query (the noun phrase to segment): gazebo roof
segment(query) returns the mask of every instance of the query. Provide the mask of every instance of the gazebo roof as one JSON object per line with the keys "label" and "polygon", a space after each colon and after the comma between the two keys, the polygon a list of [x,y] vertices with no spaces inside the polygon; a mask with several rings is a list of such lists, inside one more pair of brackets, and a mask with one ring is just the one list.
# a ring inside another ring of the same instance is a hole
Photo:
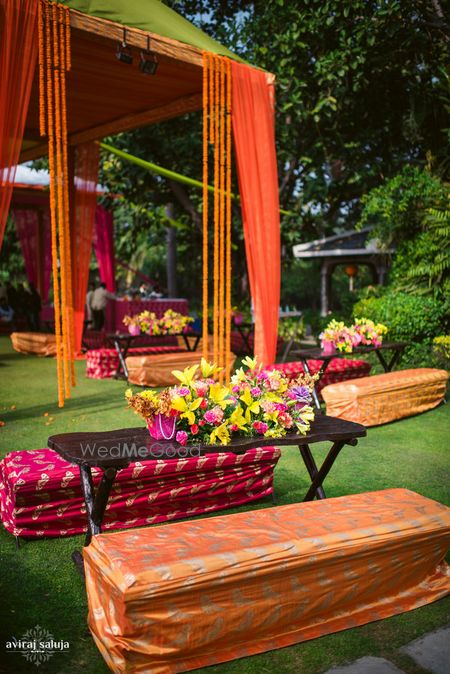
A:
{"label": "gazebo roof", "polygon": [[383,255],[394,252],[393,250],[380,250],[375,239],[370,237],[373,227],[368,227],[360,230],[354,230],[293,246],[293,253],[295,258],[307,259],[308,258],[346,258],[356,256],[366,256]]}
{"label": "gazebo roof", "polygon": [[[67,99],[69,144],[73,145],[90,141],[201,109],[202,105],[202,49],[238,60],[241,59],[172,10],[157,0],[65,0],[71,11],[72,68],[67,77]],[[39,72],[36,66],[20,162],[40,157],[47,153],[47,141],[39,136]],[[151,51],[157,54],[158,68],[155,75],[144,75],[137,66],[140,52],[148,48],[148,37]],[[116,60],[116,47],[124,38],[126,28],[126,42],[133,50],[134,62],[131,66]]]}

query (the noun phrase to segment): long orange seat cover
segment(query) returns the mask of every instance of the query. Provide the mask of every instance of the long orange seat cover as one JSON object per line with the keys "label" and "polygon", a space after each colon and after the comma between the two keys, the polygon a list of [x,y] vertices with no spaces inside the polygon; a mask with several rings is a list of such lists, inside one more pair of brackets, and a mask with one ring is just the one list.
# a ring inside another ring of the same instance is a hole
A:
{"label": "long orange seat cover", "polygon": [[41,333],[37,332],[13,332],[10,336],[13,348],[17,351],[22,353],[33,354],[40,356],[56,356],[56,339],[54,334]]}
{"label": "long orange seat cover", "polygon": [[115,672],[164,674],[182,672],[285,646],[384,618],[433,602],[450,593],[450,572],[444,559],[450,540],[450,509],[403,488],[380,491],[285,506],[95,536],[91,544],[83,549],[89,609],[89,625],[96,643],[110,669]]}
{"label": "long orange seat cover", "polygon": [[322,396],[326,403],[327,415],[359,423],[365,426],[373,426],[382,424],[421,413],[431,409],[440,404],[444,399],[449,374],[444,370],[431,368],[419,368],[390,372],[329,385],[322,389]]}

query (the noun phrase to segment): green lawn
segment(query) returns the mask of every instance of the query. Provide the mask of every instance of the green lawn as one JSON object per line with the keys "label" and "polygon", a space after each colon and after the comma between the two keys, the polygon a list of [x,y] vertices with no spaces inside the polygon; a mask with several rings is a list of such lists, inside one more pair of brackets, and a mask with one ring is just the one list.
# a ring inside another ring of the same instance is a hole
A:
{"label": "green lawn", "polygon": [[[23,673],[36,671],[64,674],[95,674],[108,671],[90,637],[86,625],[86,599],[82,580],[75,571],[70,558],[71,551],[82,543],[82,537],[26,543],[17,551],[13,537],[0,529],[0,671]],[[124,406],[123,393],[126,386],[123,382],[89,380],[84,378],[84,362],[76,363],[79,383],[66,407],[60,411],[56,405],[56,376],[54,360],[18,355],[11,350],[9,339],[2,337],[0,341],[0,419],[7,424],[0,430],[0,457],[12,450],[44,447],[49,434],[71,431],[104,430],[136,425],[138,419]],[[407,487],[450,506],[450,460],[448,436],[450,416],[450,405],[445,405],[426,414],[368,431],[368,435],[357,446],[344,449],[325,485],[329,497],[390,487]],[[428,631],[450,622],[450,598],[393,618],[276,651],[198,671],[211,674],[315,674],[335,665],[369,654],[389,658],[407,673],[417,674],[423,671],[404,656],[397,654],[397,648]],[[70,653],[55,655],[38,670],[19,655],[11,655],[1,670],[5,657],[5,641],[14,636],[18,638],[37,624],[51,632],[56,639],[70,641]],[[295,448],[285,450],[276,470],[275,487],[280,505],[301,500],[308,485],[307,475]],[[314,446],[318,461],[324,456],[324,447]]]}

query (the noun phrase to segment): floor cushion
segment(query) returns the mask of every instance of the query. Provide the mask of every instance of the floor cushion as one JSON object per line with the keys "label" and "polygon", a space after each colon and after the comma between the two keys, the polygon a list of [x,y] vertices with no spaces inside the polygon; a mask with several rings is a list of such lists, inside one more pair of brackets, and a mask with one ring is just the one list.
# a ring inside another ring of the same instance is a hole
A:
{"label": "floor cushion", "polygon": [[329,385],[323,389],[322,394],[327,406],[327,415],[349,420],[368,426],[375,426],[417,414],[433,408],[440,404],[444,398],[449,374],[444,370],[428,368],[420,368],[391,372],[363,378],[353,381]]}
{"label": "floor cushion", "polygon": [[[172,373],[173,370],[182,370],[186,367],[201,363],[202,351],[198,350],[191,352],[185,351],[178,353],[171,353],[143,356],[130,356],[126,358],[126,363],[129,374],[128,381],[133,384],[144,386],[156,387],[163,386],[170,386],[180,383]],[[235,359],[235,355],[230,353],[230,368],[232,369]]]}
{"label": "floor cushion", "polygon": [[[364,360],[353,360],[341,358],[333,358],[329,363],[325,372],[321,379],[316,385],[316,389],[319,394],[326,385],[334,383],[367,376],[370,372],[372,366]],[[281,363],[272,365],[266,369],[275,369],[283,371],[289,378],[293,379],[304,373],[303,363],[299,361]],[[307,360],[311,374],[317,373],[323,365],[323,361],[319,360]]]}
{"label": "floor cushion", "polygon": [[450,593],[450,571],[444,559],[450,540],[450,509],[405,489],[388,490],[270,508],[125,532],[96,535],[84,552],[90,630],[108,666],[115,672],[165,674],[191,670],[285,646],[385,618],[432,602]]}
{"label": "floor cushion", "polygon": [[32,354],[40,356],[56,356],[56,338],[54,334],[35,332],[13,332],[10,336],[13,348],[20,353]]}
{"label": "floor cushion", "polygon": [[[200,457],[136,462],[118,472],[105,514],[104,525],[105,530],[119,529],[171,520],[236,506],[269,496],[273,490],[273,472],[281,451],[273,446],[262,449],[251,449],[241,455],[224,452]],[[81,533],[86,530],[86,517],[78,467],[68,463],[53,450],[45,449],[11,452],[0,463],[0,513],[5,528],[14,535],[26,537],[67,536]],[[100,469],[93,468],[94,484],[98,483],[102,474]]]}
{"label": "floor cushion", "polygon": [[[119,357],[116,348],[102,348],[98,349],[93,349],[86,352],[86,376],[90,378],[98,378],[96,379],[110,378],[114,376],[119,366]],[[174,346],[133,347],[128,350],[129,354],[134,356],[150,354],[171,353],[184,350],[176,345]]]}

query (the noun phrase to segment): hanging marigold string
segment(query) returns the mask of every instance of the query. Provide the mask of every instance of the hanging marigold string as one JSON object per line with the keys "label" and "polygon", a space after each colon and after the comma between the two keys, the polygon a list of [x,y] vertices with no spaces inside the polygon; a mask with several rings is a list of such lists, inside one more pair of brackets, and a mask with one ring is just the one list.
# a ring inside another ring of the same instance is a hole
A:
{"label": "hanging marigold string", "polygon": [[69,194],[70,190],[69,181],[68,153],[67,120],[66,79],[66,74],[70,69],[70,12],[68,7],[60,5],[60,55],[62,67],[60,76],[61,86],[62,139],[63,159],[63,172],[66,188],[63,192],[64,202],[64,222],[66,250],[66,284],[68,320],[68,339],[71,385],[76,385],[75,369],[74,365],[75,345],[74,314],[73,305],[71,247]]}
{"label": "hanging marigold string", "polygon": [[[212,54],[203,53],[203,317],[202,332],[204,345],[203,355],[210,355],[223,369],[219,376],[221,382],[230,378],[231,316],[231,69],[229,60]],[[212,147],[213,173],[213,204],[212,215],[213,219],[212,292],[212,311],[213,323],[212,327],[213,347],[212,354],[208,354],[208,342],[209,258],[209,206],[208,191],[209,151]]]}
{"label": "hanging marigold string", "polygon": [[[66,72],[70,64],[70,16],[68,8],[45,0],[39,0],[39,35],[40,131],[48,135],[50,179],[50,206],[52,241],[52,258],[58,386],[58,406],[63,407],[65,398],[70,397],[70,388],[74,381],[73,350],[73,321],[71,274],[69,221],[67,140]],[[47,117],[45,125],[45,111]]]}
{"label": "hanging marigold string", "polygon": [[213,267],[213,283],[214,287],[213,304],[213,346],[214,362],[218,363],[219,357],[219,202],[220,198],[219,193],[219,175],[220,127],[219,128],[220,114],[219,108],[220,102],[220,90],[219,57],[214,55],[214,158],[214,244]]}
{"label": "hanging marigold string", "polygon": [[[44,10],[42,0],[39,0],[38,5],[38,56],[39,78],[39,88],[40,92],[43,92],[45,87],[44,52],[44,25],[43,14]],[[44,136],[46,132],[45,117],[45,101],[44,96],[40,96],[39,103],[39,121],[40,135]]]}
{"label": "hanging marigold string", "polygon": [[225,329],[225,355],[226,359],[225,370],[225,376],[226,382],[229,382],[231,374],[231,363],[230,359],[231,345],[231,285],[232,281],[231,246],[231,139],[231,64],[229,59],[225,59],[227,72],[226,83],[226,166],[226,182],[225,189],[226,193],[225,214],[226,272],[225,284],[226,288]]}
{"label": "hanging marigold string", "polygon": [[[225,92],[225,66],[224,59],[220,59],[219,63],[220,67],[220,118],[219,122],[220,134],[219,160],[220,164],[219,187],[219,195],[220,199],[219,204],[219,323],[218,327],[219,335],[219,348],[218,361],[221,368],[225,367],[225,350],[224,337],[225,315],[225,209],[225,159],[224,155],[225,151],[225,107],[226,103]],[[219,377],[220,383],[223,383],[225,372],[222,368]]]}
{"label": "hanging marigold string", "polygon": [[207,361],[209,357],[208,350],[208,246],[208,214],[209,202],[208,179],[208,151],[209,113],[208,109],[209,101],[209,56],[207,52],[203,52],[203,261],[203,281],[202,304],[203,308],[202,325],[203,356]]}

